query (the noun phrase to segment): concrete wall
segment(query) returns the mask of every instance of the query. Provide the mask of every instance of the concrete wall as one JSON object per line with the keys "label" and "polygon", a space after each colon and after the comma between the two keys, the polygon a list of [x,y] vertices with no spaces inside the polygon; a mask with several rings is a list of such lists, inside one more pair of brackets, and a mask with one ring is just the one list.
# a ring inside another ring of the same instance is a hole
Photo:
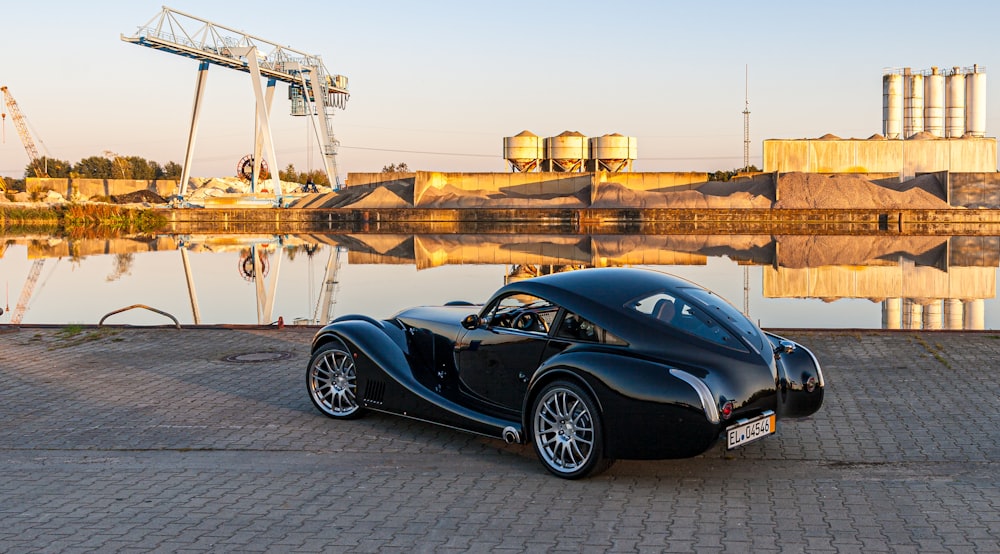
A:
{"label": "concrete wall", "polygon": [[824,173],[898,173],[907,177],[920,173],[941,171],[962,172],[995,172],[997,168],[997,143],[995,138],[963,138],[959,139],[864,140],[846,139],[806,139],[796,140],[772,139],[764,141],[764,171]]}
{"label": "concrete wall", "polygon": [[178,187],[178,180],[151,180],[56,178],[36,178],[28,177],[26,181],[26,189],[28,193],[38,191],[42,192],[51,190],[59,193],[67,198],[77,195],[85,197],[121,195],[142,190],[151,190],[164,197],[176,194]]}
{"label": "concrete wall", "polygon": [[413,204],[419,207],[424,196],[433,189],[440,191],[450,187],[458,191],[475,191],[481,193],[501,193],[514,196],[520,195],[529,196],[547,195],[556,196],[569,196],[577,194],[591,186],[593,179],[593,173],[563,173],[557,172],[519,173],[450,173],[421,171],[416,173]]}
{"label": "concrete wall", "polygon": [[971,208],[982,207],[995,207],[1000,206],[1000,173],[994,172],[985,173],[981,172],[974,173],[951,173],[947,174],[948,194],[950,206]]}

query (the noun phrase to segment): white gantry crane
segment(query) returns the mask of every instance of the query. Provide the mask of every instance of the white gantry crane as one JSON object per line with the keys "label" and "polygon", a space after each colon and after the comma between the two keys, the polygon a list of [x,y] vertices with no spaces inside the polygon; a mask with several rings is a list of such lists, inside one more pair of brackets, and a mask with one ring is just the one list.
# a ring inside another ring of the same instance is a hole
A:
{"label": "white gantry crane", "polygon": [[[254,164],[251,184],[255,193],[260,170],[262,150],[266,149],[269,164],[273,169],[272,182],[277,204],[281,205],[281,191],[276,173],[278,168],[270,126],[270,113],[276,81],[288,82],[292,116],[310,116],[318,142],[321,146],[326,174],[332,187],[336,189],[341,187],[336,164],[337,142],[333,135],[332,120],[334,107],[343,110],[349,97],[347,77],[328,72],[319,56],[307,54],[164,6],[160,13],[143,25],[134,36],[120,36],[123,41],[198,60],[199,66],[191,125],[178,194],[183,197],[186,192],[208,66],[213,64],[249,73],[256,101],[256,128],[253,158]],[[267,79],[266,92],[261,84],[263,78]]]}

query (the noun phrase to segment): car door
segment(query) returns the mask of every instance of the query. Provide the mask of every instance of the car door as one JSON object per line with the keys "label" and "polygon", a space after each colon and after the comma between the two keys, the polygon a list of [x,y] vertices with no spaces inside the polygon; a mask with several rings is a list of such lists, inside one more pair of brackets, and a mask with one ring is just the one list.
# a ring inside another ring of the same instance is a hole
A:
{"label": "car door", "polygon": [[[480,326],[467,332],[458,348],[456,358],[459,369],[459,377],[464,389],[476,397],[489,403],[509,410],[518,411],[530,376],[540,363],[548,338],[548,333],[558,308],[544,300],[530,295],[518,294],[499,299],[486,311]],[[523,323],[530,318],[535,324],[530,325]]]}

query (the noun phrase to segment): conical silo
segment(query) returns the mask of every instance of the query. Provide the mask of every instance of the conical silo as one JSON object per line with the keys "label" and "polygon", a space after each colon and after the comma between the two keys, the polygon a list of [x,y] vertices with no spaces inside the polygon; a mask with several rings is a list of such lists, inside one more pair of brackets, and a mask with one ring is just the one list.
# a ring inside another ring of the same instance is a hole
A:
{"label": "conical silo", "polygon": [[566,131],[554,137],[549,137],[544,140],[546,157],[549,171],[566,172],[582,171],[585,162],[589,157],[589,146],[587,137],[577,131]]}
{"label": "conical silo", "polygon": [[589,139],[590,150],[592,162],[591,166],[594,170],[614,172],[625,171],[631,168],[632,162],[637,158],[637,138],[626,136],[617,133],[613,133]]}
{"label": "conical silo", "polygon": [[959,68],[955,67],[952,71],[946,78],[946,110],[945,133],[946,138],[958,138],[964,135],[965,131],[965,103],[966,99],[965,84],[965,77]]}
{"label": "conical silo", "polygon": [[542,139],[529,131],[525,130],[515,136],[504,138],[504,157],[511,165],[512,171],[528,172],[540,169],[541,161],[545,156]]}
{"label": "conical silo", "polygon": [[896,73],[883,74],[883,135],[888,139],[900,139],[902,134],[902,123],[903,75]]}
{"label": "conical silo", "polygon": [[939,138],[944,138],[945,81],[944,75],[939,72],[938,67],[932,67],[930,74],[925,75],[924,82],[924,129],[932,135]]}
{"label": "conical silo", "polygon": [[966,97],[966,130],[969,135],[977,137],[986,137],[986,77],[985,70],[977,65],[974,65],[971,71],[965,75]]}
{"label": "conical silo", "polygon": [[904,132],[903,136],[907,138],[924,130],[924,76],[918,73],[912,74],[907,70],[904,84],[905,88],[904,95]]}

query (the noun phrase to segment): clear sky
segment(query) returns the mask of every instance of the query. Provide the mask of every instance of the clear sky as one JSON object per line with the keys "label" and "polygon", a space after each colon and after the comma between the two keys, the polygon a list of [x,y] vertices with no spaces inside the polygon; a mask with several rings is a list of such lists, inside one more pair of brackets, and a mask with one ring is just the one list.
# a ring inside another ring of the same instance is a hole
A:
{"label": "clear sky", "polygon": [[[334,118],[335,133],[342,145],[338,159],[342,179],[348,172],[379,171],[385,164],[404,162],[412,169],[448,171],[505,171],[501,139],[527,129],[544,138],[570,129],[592,137],[614,132],[638,137],[637,171],[711,171],[742,166],[745,69],[749,68],[751,163],[760,166],[763,139],[817,137],[827,133],[860,139],[881,131],[882,77],[884,68],[985,65],[988,77],[987,136],[1000,133],[1000,85],[990,73],[998,71],[1000,2],[974,1],[711,1],[511,1],[437,0],[255,2],[170,0],[169,7],[322,57],[329,70],[350,78],[351,101]],[[29,121],[42,154],[73,163],[108,150],[162,162],[183,160],[194,95],[197,61],[121,42],[161,11],[162,0],[68,1],[7,2],[0,12],[0,84],[7,85]],[[254,102],[248,74],[215,67],[210,68],[192,176],[233,176],[237,161],[252,150]],[[273,120],[278,167],[293,163],[299,171],[323,167],[305,119],[289,116],[286,86],[279,83]],[[0,155],[0,176],[21,177],[28,160],[8,113]]]}

